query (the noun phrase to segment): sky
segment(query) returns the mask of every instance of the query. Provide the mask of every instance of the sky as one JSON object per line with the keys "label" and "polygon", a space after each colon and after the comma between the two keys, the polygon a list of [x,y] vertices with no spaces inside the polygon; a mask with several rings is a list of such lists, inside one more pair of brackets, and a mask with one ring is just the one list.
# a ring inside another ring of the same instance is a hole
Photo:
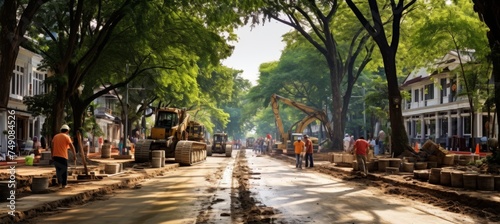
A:
{"label": "sky", "polygon": [[264,26],[258,25],[252,29],[250,25],[239,28],[235,32],[238,36],[238,42],[231,43],[235,48],[232,55],[221,63],[224,65],[237,70],[243,70],[242,77],[251,81],[255,85],[258,78],[260,64],[267,62],[279,60],[281,53],[285,46],[281,36],[292,29],[288,26],[274,21],[266,22]]}

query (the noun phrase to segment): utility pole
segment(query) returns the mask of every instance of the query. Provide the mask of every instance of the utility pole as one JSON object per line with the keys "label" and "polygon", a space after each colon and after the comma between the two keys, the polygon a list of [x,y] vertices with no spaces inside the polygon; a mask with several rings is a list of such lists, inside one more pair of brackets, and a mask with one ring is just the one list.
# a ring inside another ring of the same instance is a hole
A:
{"label": "utility pole", "polygon": [[[126,95],[125,112],[125,127],[123,132],[124,134],[123,143],[123,147],[121,152],[119,153],[123,154],[123,151],[127,149],[128,130],[128,101],[129,97],[128,95],[129,85],[127,82],[126,91]],[[126,76],[124,77],[128,77],[129,67],[128,62],[126,65]]]}

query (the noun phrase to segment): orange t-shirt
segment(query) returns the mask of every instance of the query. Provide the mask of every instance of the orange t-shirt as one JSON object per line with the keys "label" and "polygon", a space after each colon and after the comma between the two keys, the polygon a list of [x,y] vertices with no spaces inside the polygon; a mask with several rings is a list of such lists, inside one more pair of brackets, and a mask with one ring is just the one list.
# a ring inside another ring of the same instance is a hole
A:
{"label": "orange t-shirt", "polygon": [[55,157],[61,157],[67,159],[68,159],[68,149],[72,148],[71,147],[70,144],[72,144],[72,141],[68,134],[62,133],[58,133],[60,134],[55,135],[52,141],[53,144],[52,149],[52,156]]}
{"label": "orange t-shirt", "polygon": [[305,145],[306,144],[302,141],[295,141],[294,144],[295,153],[298,154],[300,154],[302,152]]}

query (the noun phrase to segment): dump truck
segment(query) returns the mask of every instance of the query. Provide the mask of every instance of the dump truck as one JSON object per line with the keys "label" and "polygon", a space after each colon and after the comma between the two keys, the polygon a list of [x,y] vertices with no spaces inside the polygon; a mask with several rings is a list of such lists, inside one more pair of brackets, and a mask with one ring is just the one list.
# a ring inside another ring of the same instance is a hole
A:
{"label": "dump truck", "polygon": [[207,147],[203,137],[196,134],[201,126],[198,122],[189,122],[190,116],[185,109],[164,107],[156,109],[155,114],[155,124],[151,131],[151,135],[146,139],[140,140],[136,143],[135,160],[137,162],[148,162],[152,160],[152,150],[165,150],[165,158],[174,158],[176,162],[182,165],[191,165],[206,160],[206,153]]}
{"label": "dump truck", "polygon": [[211,147],[207,149],[207,155],[210,156],[215,153],[220,154],[225,154],[226,157],[231,157],[232,149],[232,145],[228,144],[228,137],[227,133],[214,133],[213,137],[213,141],[211,143]]}

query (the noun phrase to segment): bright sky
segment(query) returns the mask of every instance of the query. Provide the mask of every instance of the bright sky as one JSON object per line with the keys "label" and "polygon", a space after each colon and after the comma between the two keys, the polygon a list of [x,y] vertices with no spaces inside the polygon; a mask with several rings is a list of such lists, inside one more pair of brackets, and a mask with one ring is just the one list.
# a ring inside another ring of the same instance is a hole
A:
{"label": "bright sky", "polygon": [[235,47],[232,56],[222,62],[223,64],[228,67],[238,70],[243,70],[242,77],[249,80],[255,85],[258,78],[260,64],[267,62],[279,60],[281,53],[285,46],[281,36],[292,29],[288,26],[274,21],[266,22],[264,26],[258,25],[251,30],[250,25],[239,28],[236,32],[239,38],[237,43],[232,43]]}

